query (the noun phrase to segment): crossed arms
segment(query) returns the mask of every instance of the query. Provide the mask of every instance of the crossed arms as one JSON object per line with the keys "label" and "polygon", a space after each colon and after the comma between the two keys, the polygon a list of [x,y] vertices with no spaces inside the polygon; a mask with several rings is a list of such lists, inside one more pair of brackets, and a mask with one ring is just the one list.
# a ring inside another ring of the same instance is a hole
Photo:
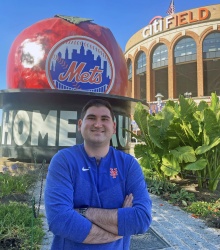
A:
{"label": "crossed arms", "polygon": [[[112,242],[122,238],[123,237],[118,235],[118,209],[109,209],[93,208],[89,208],[86,212],[85,217],[92,222],[92,227],[89,234],[83,242],[85,244],[100,244]],[[128,207],[132,207],[133,195],[131,194],[126,196],[122,208]]]}

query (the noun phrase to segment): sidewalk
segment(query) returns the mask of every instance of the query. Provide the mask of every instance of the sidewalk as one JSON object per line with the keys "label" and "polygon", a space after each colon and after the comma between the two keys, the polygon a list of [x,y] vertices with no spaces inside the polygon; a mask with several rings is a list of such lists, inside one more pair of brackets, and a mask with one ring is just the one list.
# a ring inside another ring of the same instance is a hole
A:
{"label": "sidewalk", "polygon": [[[151,229],[161,237],[161,239],[168,243],[171,247],[165,246],[166,247],[155,248],[151,239],[144,239],[149,241],[143,248],[143,242],[141,242],[143,237],[139,237],[140,242],[131,247],[131,250],[155,250],[159,249],[170,250],[220,250],[220,229],[214,229],[207,227],[203,221],[199,219],[196,219],[189,214],[185,212],[178,207],[172,205],[158,197],[154,195],[150,194],[152,199],[153,207],[152,211],[153,221],[151,227]],[[44,229],[46,234],[42,242],[41,250],[50,250],[50,245],[51,245],[53,236],[51,232],[49,232],[45,216],[43,217]],[[42,200],[40,208],[40,213],[45,215],[44,200],[44,196],[42,196]],[[36,190],[36,194],[39,189],[37,186]]]}
{"label": "sidewalk", "polygon": [[164,239],[170,244],[171,248],[165,248],[163,249],[194,250],[220,250],[220,229],[208,228],[203,220],[193,218],[190,214],[185,212],[178,207],[174,206],[154,195],[151,195],[153,203],[153,222],[151,227]]}

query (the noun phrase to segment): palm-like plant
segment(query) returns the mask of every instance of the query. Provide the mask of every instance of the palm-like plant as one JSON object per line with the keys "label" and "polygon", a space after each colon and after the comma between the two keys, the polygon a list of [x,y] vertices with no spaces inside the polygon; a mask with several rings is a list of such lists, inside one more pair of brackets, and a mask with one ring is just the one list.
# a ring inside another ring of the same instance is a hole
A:
{"label": "palm-like plant", "polygon": [[167,101],[161,112],[151,116],[141,103],[138,103],[135,109],[134,118],[138,125],[141,131],[141,135],[131,135],[138,139],[141,143],[136,145],[134,150],[135,156],[139,159],[142,166],[154,170],[162,177],[168,177],[183,173],[191,172],[196,173],[199,187],[202,187],[204,183],[208,182],[209,189],[214,191],[217,187],[220,177],[220,106],[218,96],[213,93],[210,106],[205,101],[201,101],[198,106],[193,99],[186,99],[182,96],[179,97],[179,102]]}

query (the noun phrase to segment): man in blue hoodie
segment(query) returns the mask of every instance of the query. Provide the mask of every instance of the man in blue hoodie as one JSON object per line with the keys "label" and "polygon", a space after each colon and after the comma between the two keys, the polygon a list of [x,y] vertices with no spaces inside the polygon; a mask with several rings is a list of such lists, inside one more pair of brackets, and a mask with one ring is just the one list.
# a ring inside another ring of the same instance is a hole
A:
{"label": "man in blue hoodie", "polygon": [[116,125],[112,108],[107,101],[99,99],[92,99],[84,107],[81,114],[81,118],[78,122],[78,129],[81,133],[84,139],[84,143],[61,150],[52,158],[47,175],[45,191],[45,202],[46,212],[49,228],[53,232],[54,236],[51,250],[89,250],[93,249],[98,250],[129,250],[131,235],[145,233],[148,229],[152,221],[151,214],[151,209],[152,205],[142,171],[140,166],[134,157],[121,151],[117,150],[110,146],[110,141],[113,135],[116,131]]}

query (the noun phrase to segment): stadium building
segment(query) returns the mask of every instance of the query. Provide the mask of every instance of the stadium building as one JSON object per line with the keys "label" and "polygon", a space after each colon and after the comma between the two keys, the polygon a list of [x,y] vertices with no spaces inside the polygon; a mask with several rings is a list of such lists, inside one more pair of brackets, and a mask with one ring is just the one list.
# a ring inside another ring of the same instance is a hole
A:
{"label": "stadium building", "polygon": [[205,6],[176,13],[165,17],[157,16],[151,20],[149,24],[134,34],[127,42],[124,55],[127,63],[129,88],[128,89],[128,96],[142,100],[151,103],[163,97],[163,100],[178,98],[180,94],[198,99],[207,99],[213,91],[220,95],[220,4],[215,5]]}

